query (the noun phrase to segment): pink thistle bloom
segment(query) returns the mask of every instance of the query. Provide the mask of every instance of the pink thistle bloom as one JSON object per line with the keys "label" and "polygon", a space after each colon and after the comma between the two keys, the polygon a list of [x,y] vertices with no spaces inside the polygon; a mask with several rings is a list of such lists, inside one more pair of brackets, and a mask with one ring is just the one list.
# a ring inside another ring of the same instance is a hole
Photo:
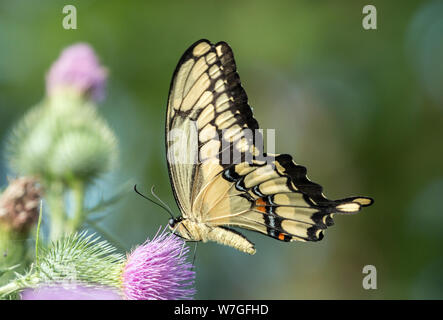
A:
{"label": "pink thistle bloom", "polygon": [[107,70],[101,66],[92,48],[87,43],[78,43],[65,48],[58,59],[53,63],[46,77],[46,87],[48,95],[50,96],[60,89],[70,89],[80,94],[89,94],[95,100],[100,100],[104,98],[104,91],[106,83],[107,74]]}
{"label": "pink thistle bloom", "polygon": [[128,257],[127,262],[123,269],[122,277],[123,283],[123,289],[127,299],[134,300],[167,300],[192,299],[195,292],[193,286],[195,277],[195,273],[192,269],[193,265],[185,260],[190,249],[184,245],[184,241],[176,236],[168,233],[164,231],[157,235],[150,241],[148,240],[143,244],[137,247]]}
{"label": "pink thistle bloom", "polygon": [[67,283],[63,284],[59,283],[54,285],[43,285],[37,288],[24,290],[21,294],[21,299],[24,300],[123,300],[122,296],[117,293],[117,290],[109,287],[99,286],[84,286],[77,284]]}

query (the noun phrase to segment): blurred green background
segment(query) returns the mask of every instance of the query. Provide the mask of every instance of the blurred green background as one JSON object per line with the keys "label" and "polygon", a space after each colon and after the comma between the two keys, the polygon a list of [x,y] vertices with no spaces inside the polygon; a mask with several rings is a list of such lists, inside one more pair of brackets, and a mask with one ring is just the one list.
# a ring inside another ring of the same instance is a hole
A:
{"label": "blurred green background", "polygon": [[[368,195],[375,199],[374,205],[353,216],[335,218],[336,225],[328,230],[323,241],[316,243],[283,243],[252,232],[244,232],[257,245],[257,255],[251,256],[211,243],[198,245],[196,261],[198,299],[360,299],[443,298],[443,204],[443,150],[443,1],[370,1],[378,10],[378,30],[362,29],[362,9],[367,1],[234,1],[132,2],[78,0],[33,2],[27,1],[0,1],[0,138],[2,145],[13,124],[33,105],[42,99],[45,92],[44,75],[64,47],[80,41],[91,44],[110,73],[106,100],[101,103],[100,110],[118,136],[120,145],[119,167],[99,181],[89,195],[91,203],[99,196],[110,197],[129,180],[138,184],[146,193],[153,184],[159,196],[178,212],[171,191],[165,159],[164,140],[164,120],[168,90],[173,71],[183,51],[197,39],[206,38],[214,42],[225,40],[233,48],[242,82],[261,127],[276,129],[276,152],[293,154],[296,161],[306,166],[311,180],[322,184],[329,199],[356,195]],[[153,236],[161,225],[166,226],[168,215],[130,191],[127,196],[109,212],[103,226],[128,249]],[[78,30],[64,30],[62,7],[71,3],[77,7]],[[369,264],[377,266],[378,290],[364,290],[362,268]],[[0,170],[0,185],[6,185],[8,170],[2,151]]]}

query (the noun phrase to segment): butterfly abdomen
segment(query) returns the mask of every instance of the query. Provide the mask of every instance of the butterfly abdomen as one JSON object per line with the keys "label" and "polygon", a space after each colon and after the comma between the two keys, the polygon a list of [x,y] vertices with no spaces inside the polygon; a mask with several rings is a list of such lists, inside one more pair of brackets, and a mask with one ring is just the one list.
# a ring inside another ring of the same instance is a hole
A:
{"label": "butterfly abdomen", "polygon": [[236,231],[223,226],[211,226],[207,224],[189,220],[188,218],[180,222],[179,228],[180,234],[185,236],[185,238],[189,240],[206,242],[211,241],[224,245],[230,246],[240,251],[250,254],[255,254],[256,250],[253,243],[248,240],[243,235]]}
{"label": "butterfly abdomen", "polygon": [[208,240],[216,242],[225,245],[230,246],[240,251],[253,255],[256,251],[254,244],[247,239],[241,234],[233,230],[226,227],[216,227],[211,230],[208,234]]}

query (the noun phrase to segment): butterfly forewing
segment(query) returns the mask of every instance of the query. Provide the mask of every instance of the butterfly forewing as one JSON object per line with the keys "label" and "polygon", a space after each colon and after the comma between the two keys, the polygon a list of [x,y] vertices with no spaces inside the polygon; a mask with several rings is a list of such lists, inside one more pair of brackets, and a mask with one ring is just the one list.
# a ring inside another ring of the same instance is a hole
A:
{"label": "butterfly forewing", "polygon": [[190,213],[198,205],[195,200],[202,197],[201,193],[218,173],[231,164],[249,158],[260,156],[261,149],[256,148],[256,140],[261,140],[261,135],[254,130],[258,128],[257,121],[253,118],[251,109],[247,102],[247,96],[241,85],[233,57],[232,51],[226,43],[222,42],[214,45],[205,40],[201,40],[193,45],[184,53],[176,69],[171,85],[169,97],[166,124],[166,143],[168,162],[168,168],[176,199],[184,216]]}

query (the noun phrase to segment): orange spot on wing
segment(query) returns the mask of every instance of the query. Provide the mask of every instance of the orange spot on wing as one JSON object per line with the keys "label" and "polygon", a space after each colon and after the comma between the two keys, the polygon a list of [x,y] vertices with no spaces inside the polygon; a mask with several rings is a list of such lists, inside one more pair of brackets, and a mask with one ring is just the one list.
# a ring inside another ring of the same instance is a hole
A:
{"label": "orange spot on wing", "polygon": [[262,211],[260,212],[266,213],[266,208],[262,206],[258,207],[257,206],[257,210]]}
{"label": "orange spot on wing", "polygon": [[280,240],[284,240],[285,236],[283,233],[279,233],[278,238]]}
{"label": "orange spot on wing", "polygon": [[264,207],[268,204],[261,198],[260,198],[256,200],[256,206],[257,210],[259,210],[261,212],[266,213],[266,208]]}
{"label": "orange spot on wing", "polygon": [[264,198],[260,198],[256,200],[256,205],[259,206],[265,206],[267,203],[262,199]]}

